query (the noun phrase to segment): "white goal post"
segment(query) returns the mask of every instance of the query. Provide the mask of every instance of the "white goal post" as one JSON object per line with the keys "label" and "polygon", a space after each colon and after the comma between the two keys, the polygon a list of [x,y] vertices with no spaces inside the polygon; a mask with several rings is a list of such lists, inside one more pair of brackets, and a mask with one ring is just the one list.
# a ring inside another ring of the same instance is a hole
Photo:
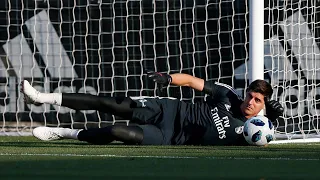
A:
{"label": "white goal post", "polygon": [[[76,111],[63,107],[48,105],[31,105],[23,103],[23,97],[19,90],[19,83],[26,78],[38,89],[45,92],[83,92],[106,96],[168,96],[191,102],[195,102],[205,99],[204,94],[184,87],[169,86],[165,92],[159,93],[155,84],[146,78],[144,68],[169,73],[184,72],[208,80],[213,80],[231,85],[243,96],[248,83],[255,78],[264,78],[274,86],[273,99],[278,100],[285,108],[284,116],[276,122],[277,139],[289,140],[300,139],[304,142],[311,138],[320,138],[319,125],[320,105],[320,49],[320,2],[316,0],[267,0],[261,1],[251,0],[110,0],[3,0],[0,9],[0,135],[29,135],[32,129],[40,125],[79,128],[100,127],[119,122],[127,122],[123,119],[95,111]],[[255,64],[257,59],[265,62],[258,68]],[[249,23],[252,17],[263,19]],[[258,77],[252,77],[254,71],[258,73]],[[254,12],[259,13],[262,17],[253,15]],[[258,40],[260,45],[251,43]],[[251,54],[259,51],[260,55]]]}

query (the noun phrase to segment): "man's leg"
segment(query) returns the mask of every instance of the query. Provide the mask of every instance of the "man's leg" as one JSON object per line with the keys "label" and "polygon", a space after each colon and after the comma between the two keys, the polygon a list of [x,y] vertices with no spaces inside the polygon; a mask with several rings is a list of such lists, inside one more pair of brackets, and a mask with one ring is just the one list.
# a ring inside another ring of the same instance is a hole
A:
{"label": "man's leg", "polygon": [[144,136],[142,128],[138,126],[115,125],[114,125],[110,126],[109,126],[102,128],[96,128],[85,130],[80,131],[78,135],[78,140],[83,141],[85,141],[94,144],[108,144],[114,140],[123,142],[129,144],[141,144]]}
{"label": "man's leg", "polygon": [[100,145],[105,145],[115,140],[123,142],[127,144],[155,145],[163,145],[163,136],[161,131],[156,126],[152,125],[132,125],[128,126],[124,125],[112,125],[102,128],[94,128],[86,130],[80,130],[65,128],[38,127],[33,130],[33,135],[37,138],[44,141],[48,141],[66,139],[74,139]]}
{"label": "man's leg", "polygon": [[38,127],[33,130],[33,135],[37,138],[44,141],[48,141],[66,139],[72,139],[89,142],[93,144],[104,145],[108,144],[115,140],[123,142],[127,144],[156,145],[163,145],[163,135],[159,128],[153,125],[132,125],[128,126],[124,125],[112,125],[102,128],[96,128],[85,130],[80,130],[65,128]]}
{"label": "man's leg", "polygon": [[79,110],[99,110],[97,111],[108,113],[119,116],[124,118],[131,119],[133,110],[137,105],[131,98],[127,97],[102,97],[94,95],[89,94],[69,93],[42,93],[38,91],[31,86],[28,81],[24,80],[21,85],[21,90],[25,95],[26,100],[32,103],[44,103],[51,104],[68,107],[72,109]]}
{"label": "man's leg", "polygon": [[86,141],[93,144],[107,144],[115,140],[123,142],[126,144],[150,145],[163,145],[163,137],[162,133],[159,128],[153,125],[128,125],[130,126],[122,125],[113,125],[102,128],[97,128],[85,130],[80,131],[78,135],[78,140],[82,141]]}
{"label": "man's leg", "polygon": [[82,141],[86,141],[93,144],[108,144],[115,140],[120,141],[131,144],[141,144],[143,139],[143,129],[138,126],[115,125],[111,125],[103,128],[94,128],[86,130],[82,129],[78,130],[78,129],[63,128],[47,127],[38,127],[33,130],[33,135],[37,138],[44,141],[48,141],[66,139],[73,139]]}
{"label": "man's leg", "polygon": [[62,101],[61,105],[72,109],[79,110],[98,110],[98,111],[107,113],[122,117],[122,118],[131,119],[132,117],[133,111],[135,107],[136,109],[136,104],[131,98],[127,97],[102,97],[89,94],[69,93],[62,93]]}

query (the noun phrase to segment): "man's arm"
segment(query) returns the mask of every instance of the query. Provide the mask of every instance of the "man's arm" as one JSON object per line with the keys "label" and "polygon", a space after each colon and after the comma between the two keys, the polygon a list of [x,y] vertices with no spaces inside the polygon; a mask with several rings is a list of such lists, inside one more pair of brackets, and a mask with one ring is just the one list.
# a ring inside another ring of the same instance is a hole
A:
{"label": "man's arm", "polygon": [[172,80],[171,84],[179,86],[187,86],[199,91],[202,91],[204,87],[204,80],[200,78],[192,76],[188,74],[178,73],[170,75],[172,79]]}
{"label": "man's arm", "polygon": [[167,85],[171,84],[179,86],[185,86],[190,87],[196,90],[201,91],[203,90],[204,86],[204,80],[200,78],[195,77],[188,74],[180,73],[171,74],[171,75],[163,73],[156,72],[147,70],[147,74],[149,78],[151,78],[154,82],[158,83],[160,90],[164,87],[169,86]]}

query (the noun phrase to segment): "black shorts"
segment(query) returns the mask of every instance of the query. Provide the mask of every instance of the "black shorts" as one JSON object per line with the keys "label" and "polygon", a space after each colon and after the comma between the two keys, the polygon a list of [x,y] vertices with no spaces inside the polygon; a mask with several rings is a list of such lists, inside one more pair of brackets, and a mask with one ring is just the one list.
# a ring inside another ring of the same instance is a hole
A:
{"label": "black shorts", "polygon": [[[160,129],[162,136],[158,138],[163,138],[162,145],[172,145],[172,139],[175,134],[175,122],[180,120],[180,100],[172,98],[137,97],[138,98],[131,97],[137,104],[137,108],[134,109],[132,118],[132,122],[142,125],[147,124],[151,124]],[[160,132],[154,131],[149,131],[145,130],[146,133],[145,136],[154,136],[158,137]],[[141,126],[144,127],[149,127],[147,126]]]}

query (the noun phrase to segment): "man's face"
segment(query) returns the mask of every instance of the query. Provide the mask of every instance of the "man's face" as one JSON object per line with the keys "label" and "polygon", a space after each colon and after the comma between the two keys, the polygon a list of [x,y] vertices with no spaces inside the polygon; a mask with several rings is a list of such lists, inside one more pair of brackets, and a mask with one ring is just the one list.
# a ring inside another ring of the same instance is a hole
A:
{"label": "man's face", "polygon": [[243,114],[246,118],[250,118],[257,115],[264,107],[265,103],[264,98],[264,96],[260,93],[249,91],[248,91],[245,98],[243,103],[241,105],[241,107],[240,107]]}

